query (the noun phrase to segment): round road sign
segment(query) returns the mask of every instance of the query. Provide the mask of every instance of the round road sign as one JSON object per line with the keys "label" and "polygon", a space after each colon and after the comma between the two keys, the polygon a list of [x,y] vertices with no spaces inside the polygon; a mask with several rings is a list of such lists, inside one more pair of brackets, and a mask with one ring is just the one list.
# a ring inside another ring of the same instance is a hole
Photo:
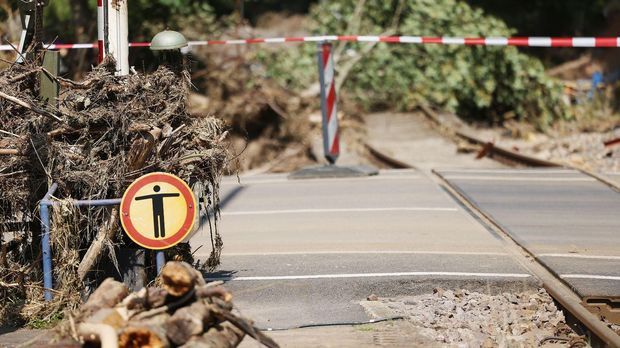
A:
{"label": "round road sign", "polygon": [[169,248],[181,242],[189,233],[192,229],[196,212],[196,202],[192,191],[184,181],[172,174],[157,172],[145,175],[139,178],[130,185],[123,195],[120,208],[121,223],[128,236],[135,242],[145,248],[159,250]]}

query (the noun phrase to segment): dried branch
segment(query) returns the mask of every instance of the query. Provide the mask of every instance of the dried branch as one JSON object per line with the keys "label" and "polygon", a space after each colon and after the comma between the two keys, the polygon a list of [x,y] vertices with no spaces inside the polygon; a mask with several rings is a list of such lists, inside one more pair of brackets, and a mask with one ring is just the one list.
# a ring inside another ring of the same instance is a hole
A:
{"label": "dried branch", "polygon": [[31,104],[21,100],[15,97],[8,95],[3,92],[0,92],[0,97],[15,104],[30,110],[36,113],[62,122],[63,119],[46,110],[38,108],[37,106]]}

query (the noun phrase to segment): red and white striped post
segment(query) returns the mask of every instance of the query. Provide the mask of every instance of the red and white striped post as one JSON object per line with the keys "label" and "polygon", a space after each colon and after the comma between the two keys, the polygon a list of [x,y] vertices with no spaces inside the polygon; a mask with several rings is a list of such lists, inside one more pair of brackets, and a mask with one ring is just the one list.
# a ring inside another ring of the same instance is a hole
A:
{"label": "red and white striped post", "polygon": [[324,154],[329,163],[333,165],[339,156],[340,151],[339,140],[339,130],[337,114],[337,97],[335,83],[335,74],[332,47],[331,43],[322,42],[318,44],[318,52],[319,72],[321,101]]}
{"label": "red and white striped post", "polygon": [[97,24],[98,32],[97,30],[98,36],[98,62],[100,65],[103,61],[105,56],[104,41],[104,15],[103,0],[97,0]]}
{"label": "red and white striped post", "polygon": [[98,42],[99,54],[98,58],[100,63],[104,60],[106,56],[112,56],[116,62],[116,74],[121,76],[129,74],[129,68],[128,55],[129,51],[128,34],[128,19],[127,0],[98,0]]}

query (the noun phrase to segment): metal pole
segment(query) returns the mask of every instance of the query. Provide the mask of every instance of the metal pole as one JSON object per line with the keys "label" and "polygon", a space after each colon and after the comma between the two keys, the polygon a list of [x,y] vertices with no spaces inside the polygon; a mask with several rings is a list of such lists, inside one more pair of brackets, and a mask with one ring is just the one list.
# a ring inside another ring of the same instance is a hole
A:
{"label": "metal pole", "polygon": [[157,273],[159,274],[164,266],[166,262],[165,257],[165,255],[163,251],[157,251],[156,256]]}
{"label": "metal pole", "polygon": [[331,165],[335,164],[340,152],[339,145],[339,134],[337,114],[337,98],[334,78],[335,76],[332,49],[331,43],[323,42],[318,44],[318,56],[321,102],[323,141],[325,158]]}
{"label": "metal pole", "polygon": [[50,222],[49,207],[51,203],[49,199],[57,189],[57,184],[54,182],[40,203],[40,213],[42,233],[41,245],[42,249],[43,274],[44,286],[44,295],[45,301],[51,301],[52,299],[53,280],[52,267],[52,260],[50,238]]}
{"label": "metal pole", "polygon": [[100,200],[80,200],[74,201],[74,205],[79,206],[113,206],[120,205],[121,203],[121,199],[102,199]]}

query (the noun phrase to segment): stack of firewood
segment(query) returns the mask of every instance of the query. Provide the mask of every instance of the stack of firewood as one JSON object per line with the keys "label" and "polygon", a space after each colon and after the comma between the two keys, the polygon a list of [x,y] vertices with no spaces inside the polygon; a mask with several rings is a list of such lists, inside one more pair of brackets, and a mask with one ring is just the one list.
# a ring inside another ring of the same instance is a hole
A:
{"label": "stack of firewood", "polygon": [[99,345],[103,348],[117,347],[237,347],[247,334],[268,347],[279,347],[276,343],[253,326],[252,322],[232,314],[232,295],[221,286],[221,282],[206,283],[200,273],[185,262],[168,262],[160,274],[161,287],[149,287],[130,294],[125,285],[110,278],[105,280],[82,307],[76,318],[71,320],[71,332],[85,345]]}

